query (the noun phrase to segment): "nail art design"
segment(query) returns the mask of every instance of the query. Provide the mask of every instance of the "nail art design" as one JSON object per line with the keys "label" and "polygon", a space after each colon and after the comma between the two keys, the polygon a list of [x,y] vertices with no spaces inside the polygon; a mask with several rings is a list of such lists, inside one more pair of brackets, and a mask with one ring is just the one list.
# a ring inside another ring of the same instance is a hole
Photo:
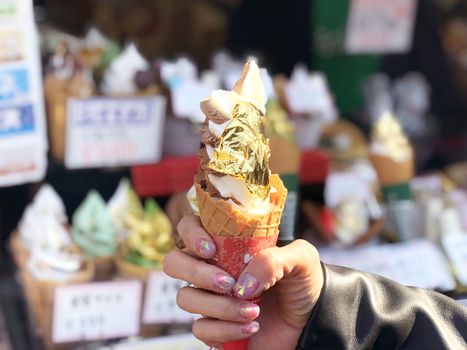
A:
{"label": "nail art design", "polygon": [[248,273],[244,273],[238,280],[234,287],[234,292],[236,296],[243,299],[243,298],[247,298],[251,296],[256,290],[258,288],[259,284],[258,280],[252,275]]}
{"label": "nail art design", "polygon": [[204,238],[202,238],[198,240],[197,245],[197,249],[200,254],[204,257],[209,258],[213,256],[215,250],[215,246],[214,243]]}
{"label": "nail art design", "polygon": [[253,320],[259,316],[260,310],[259,306],[255,304],[246,302],[244,302],[240,304],[240,315],[245,318]]}
{"label": "nail art design", "polygon": [[242,326],[241,329],[242,333],[247,334],[254,334],[258,332],[260,328],[260,326],[258,322],[254,321],[252,322],[251,322]]}
{"label": "nail art design", "polygon": [[213,286],[217,289],[221,290],[224,293],[228,293],[232,288],[235,282],[235,281],[232,277],[222,273],[216,273],[213,278]]}

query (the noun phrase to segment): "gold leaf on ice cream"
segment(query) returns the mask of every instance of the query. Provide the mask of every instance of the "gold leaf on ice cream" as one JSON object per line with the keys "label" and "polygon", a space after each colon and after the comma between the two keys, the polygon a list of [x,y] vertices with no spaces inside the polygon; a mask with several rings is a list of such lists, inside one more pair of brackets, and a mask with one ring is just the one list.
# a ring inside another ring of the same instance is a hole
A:
{"label": "gold leaf on ice cream", "polygon": [[244,180],[249,191],[253,195],[262,199],[266,198],[269,192],[269,147],[267,139],[261,134],[261,123],[262,115],[260,111],[250,103],[246,102],[240,102],[234,106],[232,122],[225,128],[217,146],[214,148],[213,155],[208,166],[211,170],[227,175],[238,177]]}
{"label": "gold leaf on ice cream", "polygon": [[372,137],[373,141],[383,146],[388,154],[388,156],[397,161],[401,161],[407,159],[411,154],[411,146],[400,125],[396,119],[388,112],[383,114],[383,115],[374,126],[372,132]]}

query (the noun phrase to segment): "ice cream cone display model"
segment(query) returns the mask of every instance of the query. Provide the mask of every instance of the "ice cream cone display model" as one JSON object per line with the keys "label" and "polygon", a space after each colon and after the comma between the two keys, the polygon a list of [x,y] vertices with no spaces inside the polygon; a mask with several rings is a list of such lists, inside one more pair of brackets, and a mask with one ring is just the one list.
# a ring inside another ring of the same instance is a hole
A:
{"label": "ice cream cone display model", "polygon": [[409,185],[410,180],[414,177],[414,154],[411,146],[399,123],[389,112],[385,112],[380,118],[373,127],[371,135],[370,154],[370,159],[378,175],[379,180],[382,187],[383,196],[387,204],[388,210],[388,223],[391,231],[395,233],[397,239],[406,240],[411,238],[417,235],[415,227],[415,209]]}
{"label": "ice cream cone display model", "polygon": [[[172,227],[168,218],[156,202],[152,199],[146,200],[144,210],[135,194],[131,201],[131,205],[126,217],[127,224],[130,229],[130,233],[127,241],[122,243],[120,248],[119,255],[117,262],[118,274],[120,278],[135,279],[141,280],[146,287],[149,276],[153,271],[160,270],[164,256],[174,248],[174,244],[171,236],[172,232]],[[145,336],[156,336],[162,334],[166,326],[159,324],[146,324],[142,323],[140,329],[140,335]],[[142,300],[145,300],[146,288],[144,288],[145,291]]]}
{"label": "ice cream cone display model", "polygon": [[51,151],[55,160],[63,162],[65,149],[65,138],[67,107],[67,99],[74,97],[89,97],[96,91],[92,77],[91,71],[79,65],[76,58],[65,43],[56,48],[55,54],[51,58],[49,70],[46,74],[44,80],[44,91],[49,128],[49,134],[51,142]]}
{"label": "ice cream cone display model", "polygon": [[[107,208],[116,231],[119,242],[123,242],[127,240],[130,233],[126,218],[129,211],[132,207],[140,208],[137,215],[142,216],[143,210],[139,201],[131,186],[130,181],[124,177],[120,182],[115,192],[107,203]],[[132,204],[135,200],[137,204]]]}
{"label": "ice cream cone display model", "polygon": [[388,186],[408,183],[414,175],[414,156],[412,148],[400,125],[397,121],[390,113],[385,112],[373,127],[371,135],[370,158],[378,174],[379,180],[383,186]]}
{"label": "ice cream cone display model", "polygon": [[[204,147],[200,151],[201,160],[198,174],[195,178],[196,199],[202,224],[215,241],[217,248],[217,256],[214,262],[237,279],[249,260],[262,249],[276,245],[280,221],[286,198],[287,192],[278,175],[269,173],[269,148],[268,141],[261,132],[261,121],[265,114],[265,94],[258,67],[254,61],[250,61],[245,66],[241,77],[231,91],[214,90],[209,98],[201,102],[201,107],[206,116],[206,120],[200,136]],[[248,341],[243,341],[232,344],[224,344],[224,349],[247,349]]]}
{"label": "ice cream cone display model", "polygon": [[73,215],[72,226],[72,236],[75,242],[81,249],[89,259],[93,260],[95,267],[95,280],[107,280],[112,277],[115,269],[114,260],[118,245],[118,241],[117,234],[105,202],[99,194],[95,191],[91,191],[80,206]]}
{"label": "ice cream cone display model", "polygon": [[65,211],[65,207],[63,201],[50,185],[47,184],[42,186],[36,194],[31,204],[26,208],[20,221],[17,229],[11,236],[10,246],[14,260],[19,268],[22,269],[25,267],[31,252],[37,243],[43,241],[50,226],[66,226],[68,220]]}
{"label": "ice cream cone display model", "polygon": [[60,223],[55,223],[49,222],[47,226],[41,228],[44,230],[43,240],[36,243],[31,252],[27,265],[22,271],[23,281],[27,299],[33,314],[36,326],[48,348],[53,348],[51,339],[52,335],[52,323],[54,304],[54,296],[55,288],[62,285],[76,284],[89,282],[93,279],[94,271],[94,266],[92,262],[86,259],[78,247],[72,242],[68,230]]}
{"label": "ice cream cone display model", "polygon": [[140,71],[144,71],[150,68],[149,62],[140,54],[137,48],[134,44],[129,44],[111,63],[104,73],[101,85],[100,87],[103,94],[110,96],[125,96],[136,95],[138,92],[138,88],[136,80],[136,74]]}
{"label": "ice cream cone display model", "polygon": [[172,227],[168,218],[162,210],[154,200],[150,199],[145,202],[144,212],[137,210],[127,215],[127,221],[130,228],[130,234],[127,241],[122,244],[118,264],[120,276],[128,278],[139,278],[145,281],[151,271],[160,269],[164,256],[173,249],[174,245],[171,236]]}
{"label": "ice cream cone display model", "polygon": [[84,43],[83,47],[80,51],[78,57],[79,61],[82,65],[87,66],[94,69],[98,67],[101,63],[104,53],[109,50],[113,43],[107,38],[96,28],[92,27],[88,31],[84,39]]}

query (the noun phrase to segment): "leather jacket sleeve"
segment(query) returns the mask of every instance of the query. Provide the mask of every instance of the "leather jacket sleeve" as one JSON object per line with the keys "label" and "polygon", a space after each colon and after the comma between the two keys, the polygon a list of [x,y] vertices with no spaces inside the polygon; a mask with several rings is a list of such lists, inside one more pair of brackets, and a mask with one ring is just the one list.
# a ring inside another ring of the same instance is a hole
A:
{"label": "leather jacket sleeve", "polygon": [[323,264],[325,281],[321,295],[299,340],[297,350],[316,349],[467,349],[467,308],[453,300],[436,292],[403,286],[393,281],[377,276],[340,267]]}

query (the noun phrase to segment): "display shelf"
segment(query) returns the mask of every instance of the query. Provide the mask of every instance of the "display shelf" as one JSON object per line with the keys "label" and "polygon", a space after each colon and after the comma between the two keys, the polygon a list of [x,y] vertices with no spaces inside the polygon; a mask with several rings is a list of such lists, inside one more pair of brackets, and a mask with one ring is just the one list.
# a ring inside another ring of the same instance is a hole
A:
{"label": "display shelf", "polygon": [[[193,179],[196,173],[199,161],[196,155],[189,157],[172,157],[166,158],[159,163],[136,166],[131,168],[131,173],[136,192],[142,197],[153,196],[165,196],[180,191],[185,191],[189,189],[193,183]],[[300,180],[302,185],[317,184],[324,183],[327,174],[329,157],[322,152],[311,150],[302,153],[301,161]]]}

